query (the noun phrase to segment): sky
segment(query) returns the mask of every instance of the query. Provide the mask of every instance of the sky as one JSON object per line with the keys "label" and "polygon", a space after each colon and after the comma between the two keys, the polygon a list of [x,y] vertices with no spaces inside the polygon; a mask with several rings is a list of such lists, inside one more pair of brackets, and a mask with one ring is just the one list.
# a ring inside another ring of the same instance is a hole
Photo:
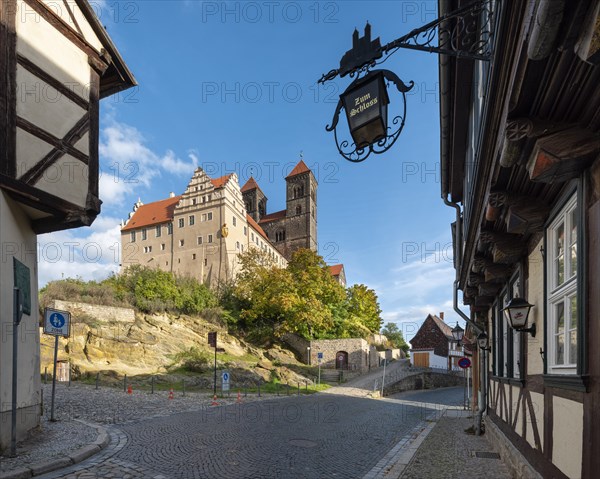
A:
{"label": "sky", "polygon": [[[338,66],[342,55],[352,47],[352,32],[356,27],[362,35],[367,20],[372,26],[372,34],[384,44],[437,18],[436,1],[280,1],[208,2],[190,0],[90,1],[140,86],[101,101],[100,161],[102,213],[90,227],[39,236],[39,286],[57,278],[76,277],[99,280],[118,270],[120,250],[120,224],[139,197],[144,204],[183,192],[195,168],[201,166],[212,178],[236,171],[242,186],[252,174],[268,197],[267,213],[285,208],[285,177],[302,156],[318,180],[318,251],[329,264],[344,263],[348,285],[362,283],[377,291],[385,323],[395,321],[409,340],[429,313],[445,312],[445,320],[453,326],[459,317],[452,309],[453,270],[450,224],[454,219],[454,210],[444,205],[440,195],[439,160],[439,95],[437,55],[400,49],[381,66],[416,84],[407,96],[406,126],[397,142],[386,154],[372,155],[362,163],[350,163],[339,155],[333,135],[324,129],[331,122],[339,96],[352,81],[347,77],[318,85],[321,75]],[[393,95],[389,108],[390,118],[401,113],[401,99]]]}

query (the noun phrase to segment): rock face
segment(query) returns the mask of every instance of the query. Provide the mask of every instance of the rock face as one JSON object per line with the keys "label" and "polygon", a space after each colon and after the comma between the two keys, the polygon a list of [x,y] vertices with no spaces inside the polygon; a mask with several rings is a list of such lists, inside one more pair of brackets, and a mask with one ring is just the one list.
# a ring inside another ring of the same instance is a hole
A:
{"label": "rock face", "polygon": [[[223,328],[207,322],[198,317],[162,315],[147,315],[138,313],[131,309],[59,301],[55,301],[53,306],[57,309],[70,311],[72,316],[71,334],[70,338],[59,338],[58,360],[70,361],[73,366],[83,372],[92,372],[110,370],[120,374],[153,374],[165,372],[169,366],[173,366],[175,354],[194,348],[209,350],[207,335],[209,331],[218,331],[219,347],[225,348],[225,353],[234,356],[243,356],[249,352],[236,338],[229,336]],[[42,335],[42,368],[52,365],[53,357],[54,337]]]}
{"label": "rock face", "polygon": [[[177,355],[193,348],[211,355],[214,351],[207,343],[208,331],[218,332],[218,347],[225,349],[219,356],[218,367],[227,367],[248,380],[261,379],[265,381],[275,378],[286,379],[297,382],[305,382],[305,378],[287,367],[301,367],[291,352],[275,346],[267,351],[267,356],[261,349],[254,347],[227,333],[226,329],[198,317],[164,314],[142,314],[131,309],[62,301],[56,300],[52,307],[71,312],[72,321],[70,338],[59,338],[58,361],[69,361],[76,374],[103,372],[118,376],[125,374],[129,376],[141,375],[166,374],[177,365]],[[41,370],[52,371],[54,344],[54,337],[41,334]]]}

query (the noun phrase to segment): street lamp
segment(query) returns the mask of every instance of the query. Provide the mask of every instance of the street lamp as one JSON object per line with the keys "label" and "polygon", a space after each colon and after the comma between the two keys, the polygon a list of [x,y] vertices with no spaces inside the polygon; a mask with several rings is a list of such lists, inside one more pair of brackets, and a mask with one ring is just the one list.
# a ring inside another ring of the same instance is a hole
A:
{"label": "street lamp", "polygon": [[308,363],[309,367],[311,364],[311,353],[310,355],[311,347],[309,346],[305,349],[307,349]]}
{"label": "street lamp", "polygon": [[482,331],[477,338],[478,347],[484,351],[490,351],[491,349],[488,345],[488,339],[489,339],[485,331]]}
{"label": "street lamp", "polygon": [[529,312],[534,305],[530,304],[523,298],[518,298],[518,297],[510,300],[509,302],[503,310],[506,317],[511,327],[517,331],[522,332],[530,332],[533,338],[536,334],[536,325],[534,322],[531,327],[527,328]]}
{"label": "street lamp", "polygon": [[464,330],[463,328],[459,326],[458,322],[457,322],[455,327],[451,330],[453,338],[458,344],[462,341],[464,334]]}

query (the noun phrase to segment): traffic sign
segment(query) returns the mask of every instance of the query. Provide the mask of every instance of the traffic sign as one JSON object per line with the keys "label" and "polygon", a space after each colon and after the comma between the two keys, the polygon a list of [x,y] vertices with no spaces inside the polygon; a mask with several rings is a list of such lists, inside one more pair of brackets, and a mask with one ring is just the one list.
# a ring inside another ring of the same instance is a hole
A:
{"label": "traffic sign", "polygon": [[469,358],[465,357],[462,357],[458,362],[458,366],[464,369],[468,368],[471,366],[471,362]]}
{"label": "traffic sign", "polygon": [[216,349],[217,343],[217,332],[209,332],[208,335],[208,343],[211,347],[215,347]]}
{"label": "traffic sign", "polygon": [[44,333],[47,334],[57,336],[69,337],[70,333],[71,316],[69,312],[49,308],[45,308]]}
{"label": "traffic sign", "polygon": [[319,360],[320,359],[323,359],[323,352],[318,352],[317,356]]}
{"label": "traffic sign", "polygon": [[229,390],[230,382],[230,376],[229,372],[225,371],[222,374],[222,389],[223,391],[227,391]]}

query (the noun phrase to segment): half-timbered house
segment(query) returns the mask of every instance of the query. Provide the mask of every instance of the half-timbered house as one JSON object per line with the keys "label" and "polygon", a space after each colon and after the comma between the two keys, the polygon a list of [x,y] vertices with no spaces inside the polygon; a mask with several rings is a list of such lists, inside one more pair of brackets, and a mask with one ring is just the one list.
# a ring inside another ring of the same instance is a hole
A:
{"label": "half-timbered house", "polygon": [[[19,327],[18,388],[18,439],[39,423],[40,397],[36,235],[91,224],[100,211],[98,148],[100,99],[135,85],[134,79],[89,3],[85,0],[49,1],[35,0],[0,0],[0,243],[2,247],[2,261],[0,265],[0,408],[0,447],[6,446],[11,434],[11,380],[13,288],[19,276],[24,293],[25,313]],[[13,261],[20,269],[16,276]]]}
{"label": "half-timbered house", "polygon": [[[488,2],[480,23],[494,27],[483,32],[481,39],[493,38],[490,62],[440,55],[441,176],[443,201],[457,211],[454,227],[456,290],[461,291],[466,311],[456,303],[455,308],[469,321],[475,337],[485,332],[490,340],[491,352],[479,351],[484,373],[479,395],[486,434],[497,444],[516,477],[592,478],[600,472],[600,357],[600,191],[600,1],[533,0]],[[503,310],[517,296],[533,305],[526,330],[535,325],[536,331],[517,331],[509,325]],[[469,3],[458,0],[439,0],[440,16]]]}

